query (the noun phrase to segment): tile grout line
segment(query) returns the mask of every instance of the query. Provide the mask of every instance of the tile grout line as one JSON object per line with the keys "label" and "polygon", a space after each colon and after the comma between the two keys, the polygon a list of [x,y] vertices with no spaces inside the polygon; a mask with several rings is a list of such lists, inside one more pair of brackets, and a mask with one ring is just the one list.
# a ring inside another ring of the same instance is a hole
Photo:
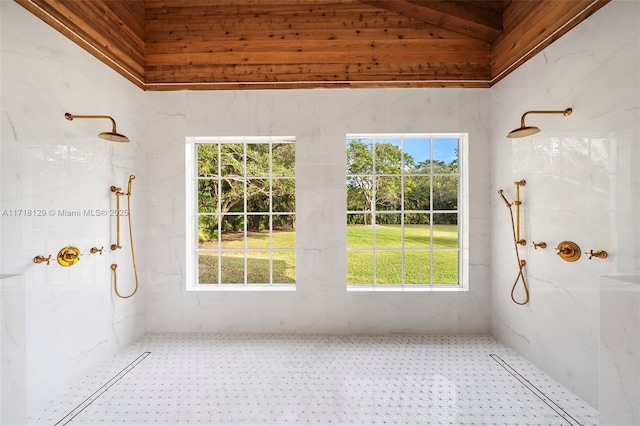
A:
{"label": "tile grout line", "polygon": [[[28,418],[30,425],[114,424],[119,423],[156,424],[164,419],[180,418],[179,423],[218,424],[287,424],[302,423],[325,425],[358,420],[362,424],[405,422],[413,424],[438,423],[497,424],[518,426],[543,424],[560,426],[597,425],[598,412],[558,383],[489,336],[465,335],[337,335],[232,333],[226,334],[198,333],[164,333],[146,337],[67,391],[62,400],[52,400]],[[569,421],[526,386],[526,382],[535,386],[577,421]],[[520,374],[525,383],[521,382],[495,359],[491,362],[487,359],[490,354],[496,354]],[[129,370],[123,370],[138,357],[145,362],[139,370],[135,370],[141,363]],[[90,396],[91,403],[66,415]],[[144,358],[143,352],[150,352],[151,359]],[[101,394],[100,388],[112,385]],[[123,375],[116,383],[118,371]],[[248,407],[244,400],[254,402]]]}
{"label": "tile grout line", "polygon": [[152,352],[144,352],[122,370],[114,376],[106,383],[60,420],[53,426],[64,426],[70,422],[79,414],[117,382],[147,357]]}
{"label": "tile grout line", "polygon": [[489,354],[489,356],[527,388],[535,395],[559,415],[568,423],[573,426],[584,426],[547,396],[528,380],[503,360],[496,354]]}

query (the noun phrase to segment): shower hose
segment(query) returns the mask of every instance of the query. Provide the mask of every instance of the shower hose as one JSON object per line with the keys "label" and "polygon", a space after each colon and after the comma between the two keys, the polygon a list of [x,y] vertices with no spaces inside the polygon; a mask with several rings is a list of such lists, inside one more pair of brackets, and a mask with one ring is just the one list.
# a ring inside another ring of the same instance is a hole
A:
{"label": "shower hose", "polygon": [[[511,221],[513,237],[514,245],[515,252],[518,264],[519,271],[511,290],[511,298],[513,302],[519,305],[526,305],[529,301],[529,293],[527,283],[523,271],[526,261],[520,258],[518,248],[514,217],[511,205],[508,204]],[[525,300],[522,302],[517,301],[514,296],[514,294],[517,284],[520,279],[522,279],[525,295]]]}
{"label": "shower hose", "polygon": [[[132,293],[128,295],[123,295],[119,292],[117,284],[117,274],[116,272],[117,264],[112,264],[111,267],[114,277],[114,289],[117,296],[124,299],[132,297],[138,290],[139,284],[136,262],[135,255],[134,247],[132,230],[131,199],[131,192],[130,187],[127,194],[127,203],[129,235],[130,246],[131,250],[132,262],[134,272],[135,282],[135,287]],[[130,181],[131,183],[132,178],[131,176]]]}

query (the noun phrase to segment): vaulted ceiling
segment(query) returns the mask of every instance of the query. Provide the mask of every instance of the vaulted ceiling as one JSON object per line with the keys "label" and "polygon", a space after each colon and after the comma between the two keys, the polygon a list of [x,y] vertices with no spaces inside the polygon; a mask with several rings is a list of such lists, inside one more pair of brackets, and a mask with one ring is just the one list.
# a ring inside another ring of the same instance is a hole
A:
{"label": "vaulted ceiling", "polygon": [[262,89],[334,87],[489,87],[611,0],[71,0],[14,0],[144,90],[221,89]]}

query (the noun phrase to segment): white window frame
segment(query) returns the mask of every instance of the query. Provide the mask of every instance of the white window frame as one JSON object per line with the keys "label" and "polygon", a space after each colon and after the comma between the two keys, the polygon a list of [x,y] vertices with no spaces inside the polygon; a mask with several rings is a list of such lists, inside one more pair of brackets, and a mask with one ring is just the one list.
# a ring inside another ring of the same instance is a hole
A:
{"label": "white window frame", "polygon": [[[198,212],[197,182],[204,178],[198,177],[197,144],[243,144],[246,152],[246,145],[254,143],[263,143],[268,141],[271,150],[272,144],[285,142],[295,144],[296,140],[294,136],[241,136],[237,137],[187,137],[185,149],[186,205],[186,291],[296,291],[296,283],[273,283],[273,251],[291,251],[296,252],[296,247],[290,248],[274,248],[271,238],[269,248],[248,248],[246,239],[247,225],[248,221],[244,220],[244,230],[245,236],[243,249],[231,249],[234,251],[245,250],[245,269],[244,284],[236,284],[208,283],[202,284],[198,283],[199,267],[198,253],[206,251],[222,253],[226,250],[220,247],[216,249],[198,249]],[[253,251],[270,251],[270,283],[256,284],[247,282],[247,253]],[[246,212],[246,194],[247,188],[245,183],[244,215],[252,215],[269,216],[270,224],[274,215],[288,214],[297,215],[296,211],[284,213],[274,212],[270,201],[269,212]],[[262,177],[271,181],[275,178],[272,173],[272,164],[271,161],[269,175]],[[220,278],[220,271],[221,265],[219,256],[218,266]],[[296,179],[295,175],[286,178]],[[244,160],[246,172],[246,156]]]}
{"label": "white window frame", "polygon": [[[458,209],[458,284],[403,284],[375,284],[375,266],[376,256],[375,233],[373,239],[372,247],[368,249],[346,248],[346,254],[350,251],[368,250],[373,252],[373,281],[372,285],[362,284],[347,284],[347,291],[469,291],[469,285],[469,204],[468,161],[468,133],[347,133],[344,141],[352,139],[397,139],[410,138],[435,139],[454,138],[458,139],[458,174],[447,174],[447,176],[459,176]],[[384,213],[399,213],[404,218],[404,199],[401,210],[389,211],[385,209]],[[346,214],[373,213],[375,216],[376,211],[351,211],[347,210]],[[430,210],[429,213],[450,213],[450,211]],[[401,249],[397,249],[403,251],[414,251],[404,247],[404,236]],[[374,169],[373,176],[388,176],[384,174],[376,174]],[[402,256],[402,270],[404,273],[404,256]],[[431,254],[431,271],[433,271],[433,258]],[[424,176],[438,176],[437,172]],[[431,200],[433,200],[433,186],[431,186]],[[442,249],[433,250],[432,245],[429,252],[444,250]],[[405,174],[403,166],[401,168],[401,175]],[[393,249],[385,248],[380,250],[388,251]],[[431,144],[431,155],[434,144]],[[404,184],[401,189],[404,193]],[[430,227],[434,227],[431,222]]]}

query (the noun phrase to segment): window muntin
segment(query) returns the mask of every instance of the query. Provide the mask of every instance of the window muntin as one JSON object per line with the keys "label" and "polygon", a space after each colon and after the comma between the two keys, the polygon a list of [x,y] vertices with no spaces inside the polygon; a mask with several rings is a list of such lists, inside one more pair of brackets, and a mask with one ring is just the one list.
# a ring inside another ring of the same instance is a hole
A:
{"label": "window muntin", "polygon": [[188,138],[187,143],[187,186],[188,218],[187,222],[188,262],[187,284],[190,289],[259,289],[258,287],[294,287],[296,281],[295,224],[295,139],[291,137],[211,137],[207,138]]}
{"label": "window muntin", "polygon": [[350,289],[364,288],[395,289],[433,289],[466,288],[466,270],[463,266],[466,240],[466,206],[461,205],[466,185],[462,173],[466,135],[458,134],[349,134],[346,139],[347,157],[347,283]]}

